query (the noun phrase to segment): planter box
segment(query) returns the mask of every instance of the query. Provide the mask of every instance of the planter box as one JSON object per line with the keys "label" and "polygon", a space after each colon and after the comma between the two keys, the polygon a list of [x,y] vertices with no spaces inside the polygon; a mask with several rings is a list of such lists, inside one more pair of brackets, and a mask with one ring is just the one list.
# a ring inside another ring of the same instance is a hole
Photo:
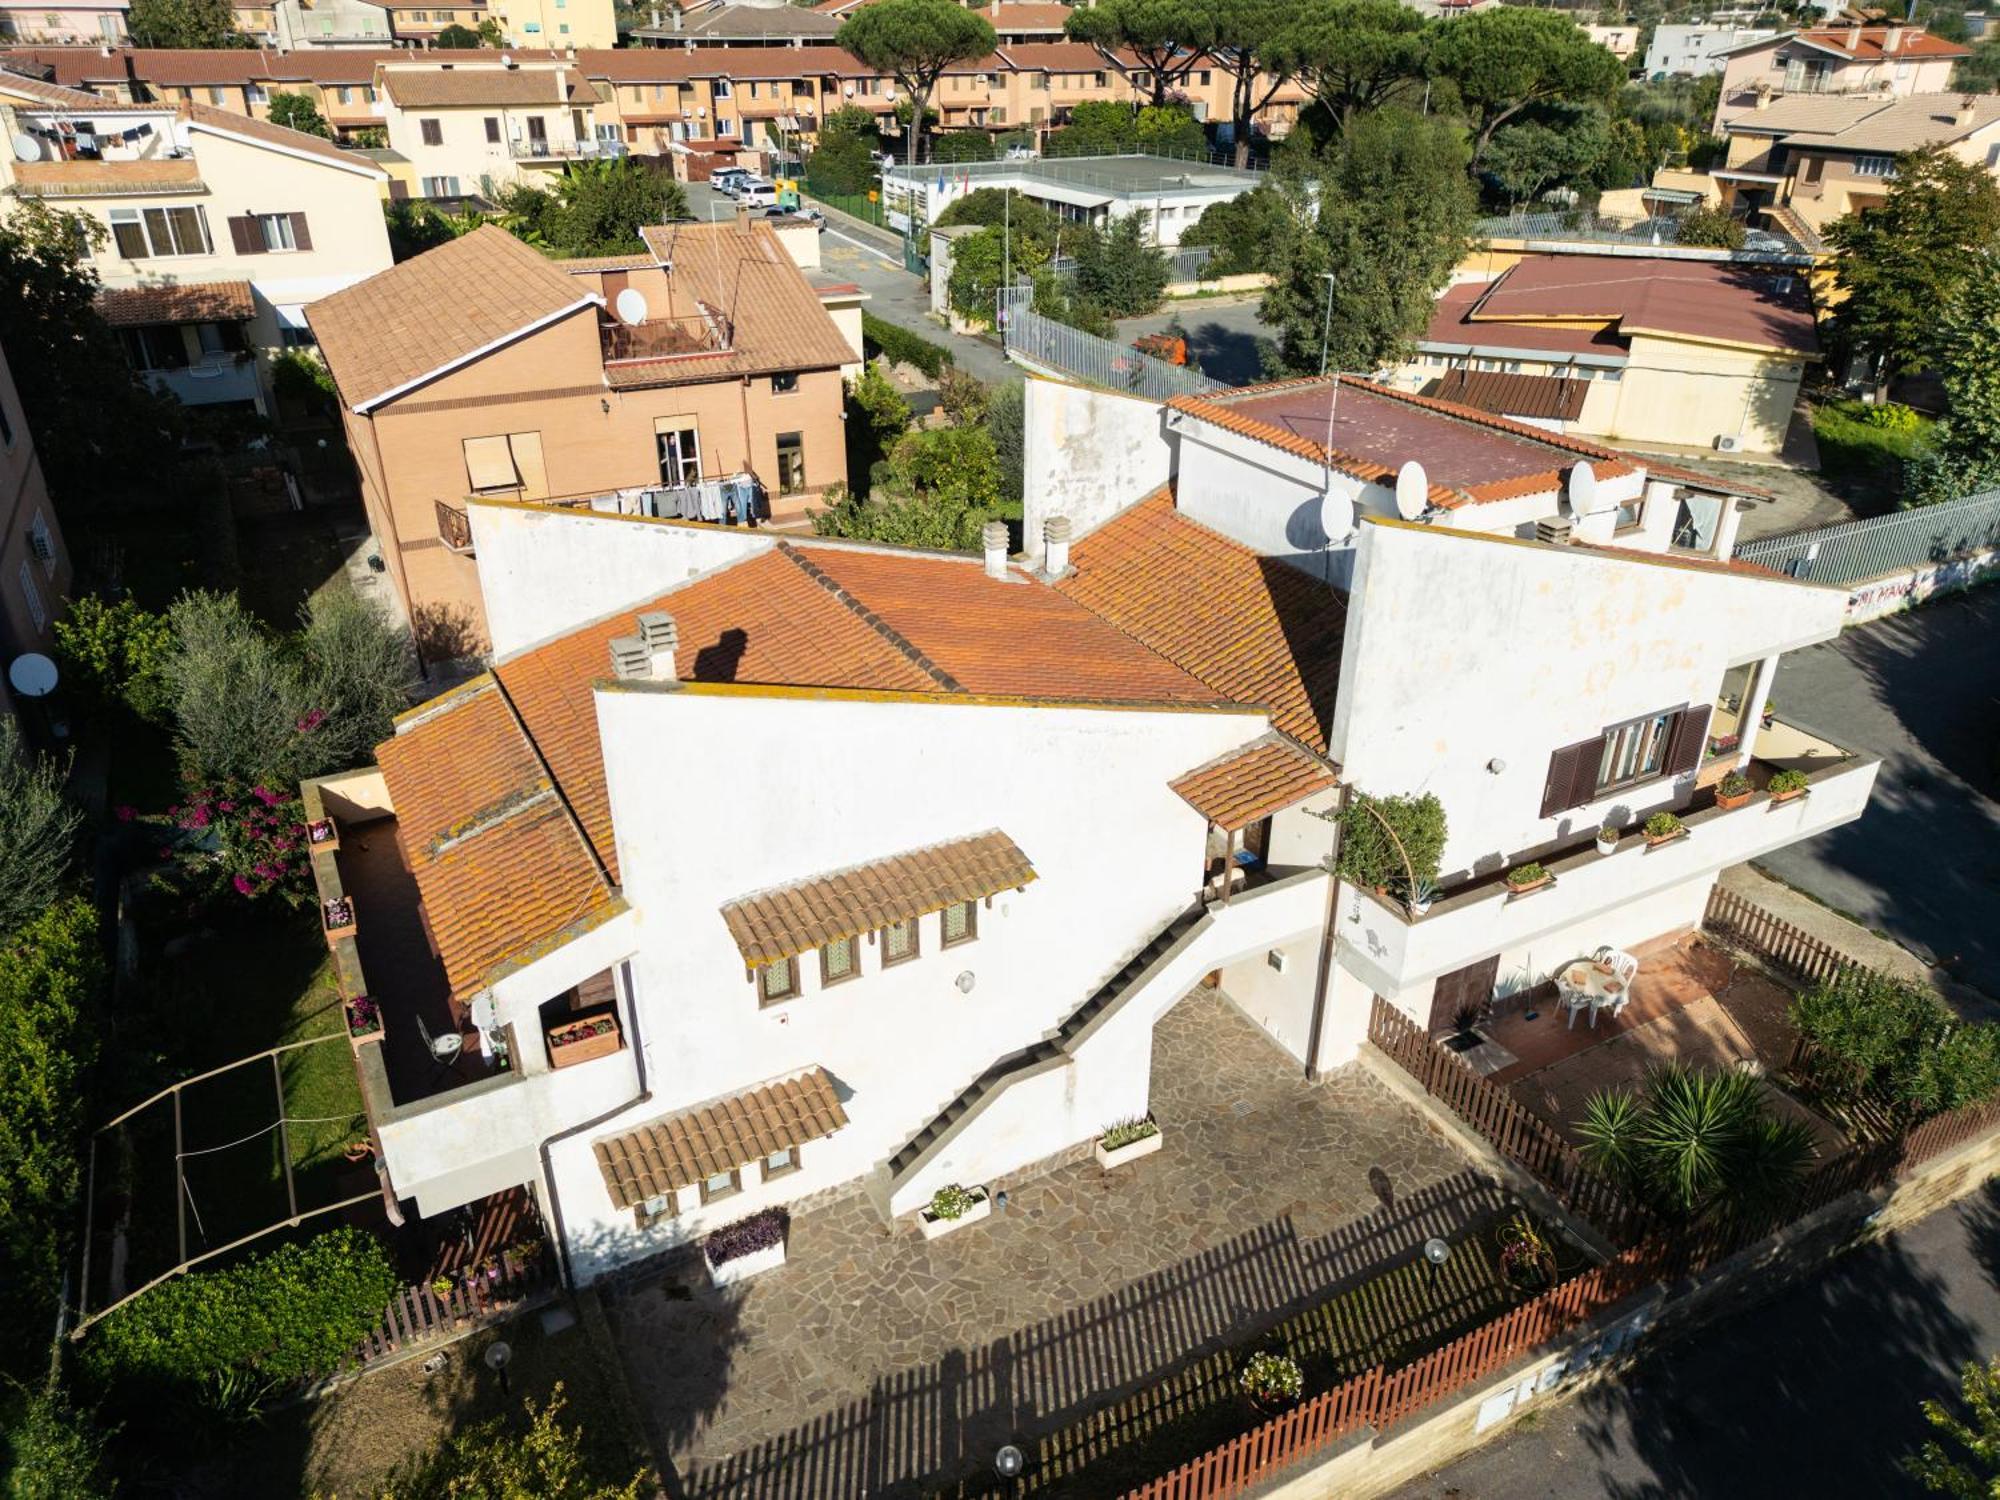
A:
{"label": "planter box", "polygon": [[1683,827],[1670,834],[1656,837],[1647,834],[1645,842],[1650,850],[1686,837],[1688,830]]}
{"label": "planter box", "polygon": [[919,1222],[923,1236],[927,1239],[935,1239],[982,1220],[991,1214],[991,1197],[981,1188],[977,1201],[962,1215],[955,1219],[943,1219],[935,1217],[928,1208],[920,1209]]}
{"label": "planter box", "polygon": [[1716,805],[1725,810],[1734,810],[1748,804],[1755,792],[1746,791],[1738,794],[1725,794],[1718,792],[1715,797]]}
{"label": "planter box", "polygon": [[570,1022],[550,1030],[547,1035],[551,1067],[558,1069],[610,1055],[622,1049],[622,1036],[614,1016],[611,1028],[603,1032],[586,1032],[568,1040],[563,1039],[566,1030],[591,1023]]}
{"label": "planter box", "polygon": [[335,852],[340,848],[340,841],[337,827],[331,818],[324,818],[305,825],[309,852]]}
{"label": "planter box", "polygon": [[1770,801],[1774,806],[1809,796],[1810,788],[1808,787],[1781,793],[1770,793]]}
{"label": "planter box", "polygon": [[351,1046],[356,1053],[369,1044],[380,1043],[385,1035],[381,1025],[377,1024],[373,1030],[357,1034],[350,1029],[349,1038]]}
{"label": "planter box", "polygon": [[356,930],[357,920],[356,905],[352,897],[345,898],[347,911],[344,918],[337,918],[329,902],[322,902],[322,915],[324,931],[330,947],[336,944],[340,938],[352,936]]}
{"label": "planter box", "polygon": [[1095,1159],[1101,1168],[1109,1170],[1155,1153],[1161,1149],[1164,1143],[1164,1134],[1157,1130],[1152,1134],[1114,1149],[1107,1149],[1100,1139],[1094,1146]]}
{"label": "planter box", "polygon": [[1553,885],[1555,881],[1553,874],[1545,874],[1541,879],[1531,883],[1520,885],[1504,882],[1510,898],[1524,896]]}
{"label": "planter box", "polygon": [[731,1285],[783,1265],[786,1259],[786,1247],[782,1238],[777,1244],[733,1258],[718,1265],[708,1261],[705,1253],[703,1257],[712,1286],[720,1287]]}

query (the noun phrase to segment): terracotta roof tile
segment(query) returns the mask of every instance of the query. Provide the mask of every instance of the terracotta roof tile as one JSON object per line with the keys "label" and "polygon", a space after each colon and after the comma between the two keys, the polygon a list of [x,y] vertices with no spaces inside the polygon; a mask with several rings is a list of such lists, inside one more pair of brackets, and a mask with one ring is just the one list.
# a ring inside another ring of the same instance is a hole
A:
{"label": "terracotta roof tile", "polygon": [[596,103],[596,94],[582,72],[574,68],[540,67],[502,67],[495,56],[487,66],[457,66],[447,70],[424,66],[383,66],[379,81],[397,106],[404,108],[494,107]]}
{"label": "terracotta roof tile", "polygon": [[1269,735],[1262,740],[1201,767],[1171,783],[1171,789],[1218,827],[1232,833],[1337,784],[1338,778],[1330,768],[1289,741]]}
{"label": "terracotta roof tile", "polygon": [[1181,516],[1163,488],[1072,546],[1073,574],[1058,585],[1062,591],[1231,701],[1265,706],[1276,728],[1318,754],[1325,754],[1337,686],[1347,607],[1341,596],[1285,562],[1266,557]]}
{"label": "terracotta roof tile", "polygon": [[807,952],[844,937],[852,937],[963,902],[977,900],[1030,883],[1037,877],[1031,861],[1006,834],[996,829],[975,836],[947,842],[764,891],[725,904],[720,912],[747,965],[758,967]]}
{"label": "terracotta roof tile", "polygon": [[1580,414],[1589,389],[1588,381],[1571,378],[1476,371],[1458,367],[1447,371],[1434,393],[1439,399],[1493,413],[1525,419],[1534,418],[1574,422]]}
{"label": "terracotta roof tile", "polygon": [[636,1208],[650,1200],[828,1135],[849,1123],[828,1073],[817,1066],[797,1076],[680,1113],[594,1143],[593,1150],[612,1201],[621,1208]]}
{"label": "terracotta roof tile", "polygon": [[195,127],[238,135],[268,145],[313,155],[346,168],[360,170],[385,179],[388,174],[373,162],[353,151],[342,149],[326,139],[255,118],[199,104],[180,105],[178,113]]}
{"label": "terracotta roof tile", "polygon": [[0,67],[0,97],[29,109],[40,107],[108,114],[152,110],[157,112],[158,106],[128,105],[95,93],[26,75],[9,68]]}
{"label": "terracotta roof tile", "polygon": [[27,196],[58,197],[68,195],[131,194],[188,194],[205,192],[198,163],[191,158],[108,161],[75,160],[15,163],[13,168],[17,189]]}
{"label": "terracotta roof tile", "polygon": [[597,289],[578,282],[503,229],[487,225],[311,304],[306,315],[345,402],[361,406],[579,303]]}
{"label": "terracotta roof tile", "polygon": [[184,283],[146,287],[102,289],[96,296],[97,309],[112,327],[178,324],[212,321],[244,321],[256,316],[253,290],[248,280],[206,283]]}

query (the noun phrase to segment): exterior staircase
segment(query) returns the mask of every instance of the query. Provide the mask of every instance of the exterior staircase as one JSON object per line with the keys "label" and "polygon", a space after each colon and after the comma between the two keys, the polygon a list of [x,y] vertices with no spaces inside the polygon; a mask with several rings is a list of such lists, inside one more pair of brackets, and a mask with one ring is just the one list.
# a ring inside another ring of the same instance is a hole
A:
{"label": "exterior staircase", "polygon": [[1032,1044],[997,1060],[880,1166],[871,1185],[877,1205],[887,1217],[890,1195],[1010,1085],[1067,1064],[1073,1051],[1111,1009],[1212,920],[1205,908],[1196,904],[1159,931],[1057,1027]]}

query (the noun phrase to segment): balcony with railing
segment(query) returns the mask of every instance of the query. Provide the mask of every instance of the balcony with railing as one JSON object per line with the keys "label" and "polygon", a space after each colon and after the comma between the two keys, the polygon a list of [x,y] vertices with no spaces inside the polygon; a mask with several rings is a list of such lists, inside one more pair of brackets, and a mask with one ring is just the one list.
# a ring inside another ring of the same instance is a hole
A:
{"label": "balcony with railing", "polygon": [[600,140],[594,138],[579,140],[530,138],[512,139],[508,146],[510,158],[518,162],[559,164],[582,159],[613,158],[628,155],[628,147],[621,141]]}
{"label": "balcony with railing", "polygon": [[600,324],[601,349],[606,367],[726,353],[732,346],[733,330],[729,320],[720,314],[706,311],[692,316],[652,319],[637,323],[605,321]]}
{"label": "balcony with railing", "polygon": [[473,538],[466,509],[442,500],[434,501],[440,539],[451,553],[470,556],[474,550]]}

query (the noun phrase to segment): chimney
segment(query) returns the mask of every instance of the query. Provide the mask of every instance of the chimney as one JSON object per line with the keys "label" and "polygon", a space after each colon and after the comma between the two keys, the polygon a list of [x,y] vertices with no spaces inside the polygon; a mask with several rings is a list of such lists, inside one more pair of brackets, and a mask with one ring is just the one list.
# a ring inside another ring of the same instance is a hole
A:
{"label": "chimney", "polygon": [[988,576],[997,580],[1005,580],[1007,576],[1008,548],[1008,528],[1003,521],[989,521],[983,528],[983,536],[985,571]]}
{"label": "chimney", "polygon": [[1904,29],[1899,26],[1890,26],[1885,33],[1883,43],[1883,49],[1885,53],[1890,53],[1898,50],[1904,35]]}
{"label": "chimney", "polygon": [[1971,126],[1976,118],[1977,107],[1975,97],[1969,95],[1961,97],[1954,118],[1955,124],[1961,128]]}
{"label": "chimney", "polygon": [[737,227],[743,235],[748,236],[750,232],[752,220],[752,214],[750,206],[746,203],[738,203],[735,214]]}
{"label": "chimney", "polygon": [[1758,111],[1768,110],[1772,96],[1769,91],[1761,88],[1753,95],[1753,110]]}
{"label": "chimney", "polygon": [[1550,544],[1566,544],[1571,540],[1572,524],[1568,517],[1558,515],[1540,519],[1535,522],[1535,541]]}
{"label": "chimney", "polygon": [[651,677],[650,653],[644,640],[638,636],[621,636],[611,639],[609,646],[614,676],[620,680],[643,680]]}
{"label": "chimney", "polygon": [[672,7],[671,20],[671,30],[676,33],[682,32],[683,26],[683,13],[677,4]]}
{"label": "chimney", "polygon": [[1070,572],[1069,553],[1072,525],[1067,516],[1054,516],[1047,520],[1044,527],[1045,552],[1043,571],[1045,577],[1052,581],[1065,576]]}
{"label": "chimney", "polygon": [[637,615],[638,638],[649,653],[649,671],[654,681],[677,681],[675,654],[678,643],[678,630],[674,617],[663,611],[648,611]]}

